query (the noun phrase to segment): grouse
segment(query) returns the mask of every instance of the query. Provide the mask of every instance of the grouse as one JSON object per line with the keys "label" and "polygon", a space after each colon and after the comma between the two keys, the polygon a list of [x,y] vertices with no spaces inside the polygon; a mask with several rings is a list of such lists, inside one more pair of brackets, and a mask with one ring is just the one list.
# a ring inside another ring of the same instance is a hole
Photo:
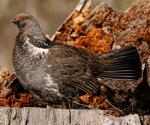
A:
{"label": "grouse", "polygon": [[90,93],[97,94],[99,91],[99,85],[98,78],[121,79],[128,79],[126,80],[138,79],[142,74],[140,57],[137,49],[133,46],[129,46],[103,54],[99,54],[93,53],[83,49],[67,45],[62,44],[57,42],[51,41],[47,39],[42,31],[38,22],[32,15],[25,13],[21,13],[16,16],[12,21],[19,29],[18,34],[17,34],[12,56],[13,58],[13,63],[16,73],[17,77],[21,83],[24,89],[29,91],[32,95],[38,99],[47,103],[60,103],[68,99],[72,99],[76,98],[82,94],[86,93]]}

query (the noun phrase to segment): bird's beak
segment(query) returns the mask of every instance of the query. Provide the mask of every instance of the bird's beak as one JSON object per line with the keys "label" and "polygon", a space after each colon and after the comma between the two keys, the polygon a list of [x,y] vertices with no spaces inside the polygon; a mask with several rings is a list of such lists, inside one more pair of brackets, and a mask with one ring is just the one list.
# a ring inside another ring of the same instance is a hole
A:
{"label": "bird's beak", "polygon": [[15,18],[11,20],[12,23],[17,24],[18,22],[19,21]]}

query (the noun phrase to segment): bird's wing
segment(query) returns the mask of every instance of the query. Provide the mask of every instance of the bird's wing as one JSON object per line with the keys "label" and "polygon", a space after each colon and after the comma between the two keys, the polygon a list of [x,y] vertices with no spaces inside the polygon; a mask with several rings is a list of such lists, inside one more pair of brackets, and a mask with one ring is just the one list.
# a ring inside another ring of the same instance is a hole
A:
{"label": "bird's wing", "polygon": [[90,55],[87,51],[73,47],[68,46],[64,45],[55,45],[53,46],[52,46],[43,66],[44,69],[47,74],[51,74],[51,76],[56,80],[54,81],[58,81],[57,83],[61,82],[64,86],[72,86],[86,92],[97,93],[97,92],[99,88],[98,84],[92,73],[90,64],[91,60]]}
{"label": "bird's wing", "polygon": [[43,70],[39,68],[38,67],[36,71],[28,71],[28,72],[25,77],[26,81],[28,81],[27,85],[29,89],[30,93],[32,93],[33,96],[39,100],[42,101],[46,102],[49,101],[57,102],[59,100],[58,97],[62,98],[63,96],[64,98],[64,95],[60,93],[58,85],[54,82],[50,75],[48,74]]}

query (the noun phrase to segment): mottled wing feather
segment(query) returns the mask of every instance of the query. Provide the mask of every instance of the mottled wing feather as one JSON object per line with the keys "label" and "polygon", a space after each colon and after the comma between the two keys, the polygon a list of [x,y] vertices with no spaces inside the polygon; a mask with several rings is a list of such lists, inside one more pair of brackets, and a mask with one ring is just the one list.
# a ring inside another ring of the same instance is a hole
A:
{"label": "mottled wing feather", "polygon": [[65,86],[72,86],[81,90],[85,92],[97,93],[99,87],[97,82],[93,76],[93,75],[90,68],[91,68],[89,62],[91,61],[88,59],[91,59],[89,53],[84,50],[72,47],[56,45],[50,48],[50,51],[48,56],[46,60],[46,64],[44,68],[46,72],[46,73],[51,74],[53,78],[57,81],[58,81],[58,84],[63,84]]}

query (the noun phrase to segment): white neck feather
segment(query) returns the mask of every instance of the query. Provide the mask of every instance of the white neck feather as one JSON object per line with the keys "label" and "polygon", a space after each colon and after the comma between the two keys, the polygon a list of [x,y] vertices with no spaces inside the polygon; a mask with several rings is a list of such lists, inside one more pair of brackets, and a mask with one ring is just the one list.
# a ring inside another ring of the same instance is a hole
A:
{"label": "white neck feather", "polygon": [[48,53],[49,49],[40,48],[35,46],[30,43],[30,38],[26,38],[25,42],[23,48],[24,46],[24,50],[25,48],[27,52],[28,51],[32,56],[40,56],[38,55],[44,56]]}

